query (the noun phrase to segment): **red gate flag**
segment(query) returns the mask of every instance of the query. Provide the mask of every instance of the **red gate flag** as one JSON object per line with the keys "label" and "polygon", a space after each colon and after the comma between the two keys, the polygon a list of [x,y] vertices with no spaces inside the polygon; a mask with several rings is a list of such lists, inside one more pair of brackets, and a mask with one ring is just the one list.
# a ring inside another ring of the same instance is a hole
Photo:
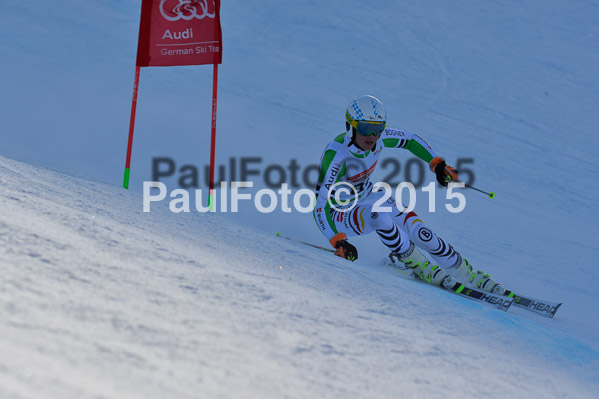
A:
{"label": "red gate flag", "polygon": [[145,67],[150,66],[166,66],[216,64],[222,63],[222,35],[220,23],[220,0],[142,0],[142,6],[137,58],[137,66]]}
{"label": "red gate flag", "polygon": [[129,187],[131,157],[137,100],[140,72],[140,67],[163,66],[175,66],[213,64],[213,88],[211,142],[211,173],[209,186],[210,192],[210,204],[214,205],[214,163],[216,124],[217,90],[218,64],[222,63],[222,35],[220,21],[220,0],[142,0],[142,5],[136,66],[127,151],[123,184],[124,189]]}

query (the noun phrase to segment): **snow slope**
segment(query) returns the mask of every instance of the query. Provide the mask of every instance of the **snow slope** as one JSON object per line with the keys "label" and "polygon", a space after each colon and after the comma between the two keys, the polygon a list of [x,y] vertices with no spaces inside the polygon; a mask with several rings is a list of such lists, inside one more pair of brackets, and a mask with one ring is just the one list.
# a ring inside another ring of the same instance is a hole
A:
{"label": "snow slope", "polygon": [[479,397],[521,397],[590,398],[598,387],[599,353],[578,339],[551,326],[513,314],[507,314],[427,286],[402,279],[387,267],[348,262],[230,222],[217,214],[174,215],[163,205],[143,214],[139,195],[116,187],[72,177],[0,157],[0,265],[2,276],[0,292],[0,398],[186,398],[425,397],[429,398],[464,397],[463,388]]}

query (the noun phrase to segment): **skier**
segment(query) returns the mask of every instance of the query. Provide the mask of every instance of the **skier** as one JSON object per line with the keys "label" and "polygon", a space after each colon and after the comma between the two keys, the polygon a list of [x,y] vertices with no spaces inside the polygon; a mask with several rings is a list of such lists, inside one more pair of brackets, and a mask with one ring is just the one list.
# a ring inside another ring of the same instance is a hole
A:
{"label": "skier", "polygon": [[[419,136],[410,132],[386,127],[387,116],[385,108],[381,101],[371,95],[363,95],[353,100],[346,109],[346,133],[340,134],[326,146],[321,157],[319,177],[316,189],[316,202],[313,214],[319,228],[336,250],[335,255],[352,261],[358,259],[358,250],[346,238],[376,232],[383,244],[389,248],[391,261],[398,260],[422,279],[434,285],[441,285],[449,274],[460,282],[467,283],[482,290],[501,295],[506,291],[487,274],[473,269],[466,259],[449,244],[428,228],[420,217],[414,212],[404,212],[398,207],[394,198],[389,198],[385,204],[393,212],[378,212],[372,209],[376,202],[381,199],[385,192],[375,192],[370,177],[374,170],[383,148],[399,148],[406,149],[419,158],[428,163],[438,182],[446,188],[449,182],[458,180],[458,171],[449,165]],[[420,251],[421,249],[429,253],[435,264],[431,263]],[[345,185],[345,190],[340,189]]]}

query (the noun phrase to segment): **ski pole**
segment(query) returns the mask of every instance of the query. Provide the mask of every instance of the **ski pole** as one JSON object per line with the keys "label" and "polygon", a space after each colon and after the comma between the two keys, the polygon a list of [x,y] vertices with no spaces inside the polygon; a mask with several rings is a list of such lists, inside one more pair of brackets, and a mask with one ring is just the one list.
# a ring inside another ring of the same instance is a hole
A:
{"label": "ski pole", "polygon": [[284,236],[279,232],[274,233],[277,237],[281,237],[291,241],[299,243],[315,248],[334,253],[336,251],[330,248],[327,248],[313,244],[298,240],[290,237]]}
{"label": "ski pole", "polygon": [[492,199],[495,197],[495,193],[493,192],[487,192],[485,191],[468,184],[464,183],[466,187],[482,193],[487,195],[488,197]]}

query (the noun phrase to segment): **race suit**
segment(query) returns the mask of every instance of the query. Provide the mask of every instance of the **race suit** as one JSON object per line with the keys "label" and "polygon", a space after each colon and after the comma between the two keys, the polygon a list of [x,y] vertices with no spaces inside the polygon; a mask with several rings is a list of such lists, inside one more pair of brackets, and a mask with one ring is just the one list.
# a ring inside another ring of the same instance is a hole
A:
{"label": "race suit", "polygon": [[[369,180],[384,148],[398,148],[407,150],[428,164],[431,160],[437,156],[433,149],[421,138],[413,133],[396,129],[386,128],[372,150],[368,151],[362,150],[353,143],[350,132],[341,134],[327,145],[321,157],[319,177],[316,189],[316,201],[313,214],[318,227],[329,240],[342,231],[349,237],[366,234],[376,231],[383,243],[394,253],[404,253],[410,248],[410,241],[430,254],[440,267],[450,267],[455,265],[461,258],[452,247],[430,230],[415,212],[403,213],[392,196],[384,205],[392,212],[374,212],[372,208],[375,202],[383,196],[385,192],[373,192],[373,183]],[[341,187],[348,184],[354,187],[355,192],[341,194]],[[357,197],[357,203],[352,207],[353,203],[342,205],[343,201]],[[333,197],[339,191],[337,200]]]}

